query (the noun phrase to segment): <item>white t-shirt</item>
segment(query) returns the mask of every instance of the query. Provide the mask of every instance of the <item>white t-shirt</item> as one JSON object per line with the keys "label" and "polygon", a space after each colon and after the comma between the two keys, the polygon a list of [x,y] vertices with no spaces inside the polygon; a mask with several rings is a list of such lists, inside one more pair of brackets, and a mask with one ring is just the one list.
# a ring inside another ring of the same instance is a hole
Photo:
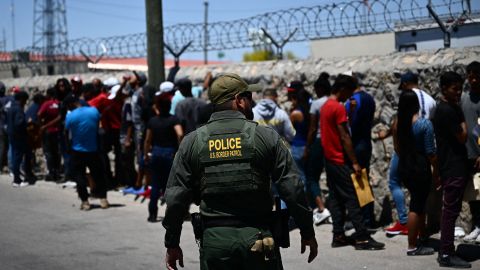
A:
{"label": "white t-shirt", "polygon": [[436,101],[428,94],[424,91],[416,88],[411,89],[416,93],[420,104],[420,107],[419,116],[428,119],[433,119],[434,112],[436,107]]}
{"label": "white t-shirt", "polygon": [[[311,114],[309,115],[314,115],[318,118],[316,119],[320,119],[320,111],[321,109],[328,99],[327,95],[313,101],[311,104],[309,113]],[[317,125],[317,138],[319,138],[321,137],[320,132],[320,126],[318,122]]]}

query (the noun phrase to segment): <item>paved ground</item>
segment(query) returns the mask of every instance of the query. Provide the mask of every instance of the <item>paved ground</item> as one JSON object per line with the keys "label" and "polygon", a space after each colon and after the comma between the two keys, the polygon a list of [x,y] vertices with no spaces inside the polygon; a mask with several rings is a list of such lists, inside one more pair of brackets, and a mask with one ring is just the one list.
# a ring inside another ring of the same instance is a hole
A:
{"label": "paved ground", "polygon": [[[160,223],[146,223],[147,203],[134,202],[132,196],[124,196],[117,192],[110,192],[108,196],[113,207],[107,210],[99,209],[97,200],[91,202],[98,207],[88,212],[79,211],[79,203],[73,189],[64,189],[52,183],[38,182],[35,186],[15,189],[11,187],[9,177],[2,175],[0,179],[0,269],[129,269],[165,269],[164,265],[163,228]],[[331,234],[331,225],[324,225],[315,228],[319,246],[319,256],[310,264],[306,264],[307,254],[300,254],[298,229],[291,232],[292,247],[282,251],[285,269],[439,269],[434,256],[412,258],[405,255],[406,237],[386,238],[383,232],[375,233],[375,238],[386,243],[387,248],[382,251],[356,251],[351,247],[347,247],[334,249],[330,248]],[[185,223],[181,243],[185,258],[185,269],[199,269],[198,251],[193,239],[191,224]],[[480,269],[480,246],[467,245],[461,244],[459,250],[473,261],[473,269]]]}

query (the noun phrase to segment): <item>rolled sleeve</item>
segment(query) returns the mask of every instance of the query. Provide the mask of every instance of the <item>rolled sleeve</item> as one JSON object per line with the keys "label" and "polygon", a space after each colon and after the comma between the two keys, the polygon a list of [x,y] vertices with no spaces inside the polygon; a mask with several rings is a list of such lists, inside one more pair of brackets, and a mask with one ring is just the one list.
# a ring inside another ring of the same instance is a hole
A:
{"label": "rolled sleeve", "polygon": [[275,149],[275,161],[272,174],[272,178],[277,187],[279,195],[286,203],[290,213],[299,227],[302,238],[307,239],[311,238],[314,234],[312,219],[312,213],[307,204],[303,184],[300,179],[300,174],[298,169],[295,164],[291,155],[285,144],[278,137]]}

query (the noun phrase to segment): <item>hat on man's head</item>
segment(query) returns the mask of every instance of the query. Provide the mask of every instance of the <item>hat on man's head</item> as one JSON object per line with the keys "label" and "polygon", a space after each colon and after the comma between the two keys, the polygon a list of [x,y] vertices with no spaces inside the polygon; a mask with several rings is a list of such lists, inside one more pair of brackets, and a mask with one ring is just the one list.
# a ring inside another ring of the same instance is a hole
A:
{"label": "hat on man's head", "polygon": [[166,82],[162,82],[159,87],[160,92],[162,93],[166,92],[170,92],[174,90],[174,85],[173,83],[169,81],[164,81]]}
{"label": "hat on man's head", "polygon": [[[121,86],[122,85],[117,84],[112,87],[107,98],[110,100],[114,99],[117,95],[117,92],[120,90]],[[127,95],[129,95],[129,89],[128,91],[127,87],[123,87],[122,90],[122,94]]]}
{"label": "hat on man's head", "polygon": [[83,83],[82,79],[78,76],[75,76],[71,78],[70,82],[73,83],[77,83],[81,84]]}
{"label": "hat on man's head", "polygon": [[104,81],[103,82],[104,85],[110,88],[118,84],[120,84],[120,82],[117,78],[113,77],[111,77],[109,78]]}
{"label": "hat on man's head", "polygon": [[418,83],[418,75],[413,73],[414,72],[409,71],[401,75],[400,80],[399,89],[401,89],[401,85],[404,83]]}
{"label": "hat on man's head", "polygon": [[20,87],[16,86],[12,86],[14,87],[11,87],[10,92],[14,94],[17,93],[21,91]]}
{"label": "hat on man's head", "polygon": [[233,73],[225,73],[227,74],[220,75],[212,84],[208,91],[208,95],[211,102],[215,104],[222,104],[230,100],[234,99],[235,95],[240,94],[244,92],[258,92],[262,90],[262,86],[259,84],[249,84],[238,75]]}
{"label": "hat on man's head", "polygon": [[145,83],[146,85],[147,79],[147,78],[146,74],[142,72],[138,72],[137,74],[139,83],[142,87]]}
{"label": "hat on man's head", "polygon": [[300,81],[291,81],[287,86],[287,92],[297,92],[304,88],[304,86],[302,82]]}

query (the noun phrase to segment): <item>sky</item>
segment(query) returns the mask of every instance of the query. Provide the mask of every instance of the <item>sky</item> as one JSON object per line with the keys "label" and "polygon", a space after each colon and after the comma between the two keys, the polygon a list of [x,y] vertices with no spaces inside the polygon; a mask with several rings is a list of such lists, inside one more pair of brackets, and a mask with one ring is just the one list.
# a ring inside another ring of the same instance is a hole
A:
{"label": "sky", "polygon": [[[146,32],[145,7],[145,0],[66,0],[67,16],[68,39],[74,39],[84,37],[95,38]],[[268,12],[305,6],[306,7],[343,2],[331,0],[242,0],[238,1],[224,0],[208,0],[209,6],[208,18],[209,22],[226,21],[250,17]],[[33,32],[33,18],[34,0],[0,0],[0,47],[2,39],[6,41],[6,47],[7,51],[24,48],[32,46]],[[163,0],[163,8],[164,26],[182,23],[202,23],[204,15],[204,0]],[[291,51],[299,58],[307,58],[310,54],[309,42],[293,42],[287,44],[283,51]],[[243,52],[252,51],[251,47],[242,49],[222,51],[226,56],[221,60],[228,61],[241,61]],[[190,59],[203,59],[203,53],[185,53],[181,58]],[[209,60],[218,60],[218,51],[211,51],[209,55]],[[14,3],[14,27],[12,27],[11,4]],[[472,0],[473,5],[478,8],[480,1]],[[166,54],[166,58],[174,58],[170,55]],[[428,0],[417,0],[421,3]],[[42,2],[46,0],[36,0]],[[354,0],[344,0],[348,2]]]}
{"label": "sky", "polygon": [[[66,0],[68,38],[72,39],[84,37],[103,37],[146,32],[145,11],[145,0]],[[11,51],[15,43],[15,50],[32,46],[33,32],[33,16],[34,0],[0,0],[0,40],[6,40],[7,51]],[[209,22],[228,21],[258,15],[266,12],[304,6],[312,6],[334,2],[329,0],[246,0],[238,1],[216,0],[208,0],[209,6]],[[204,0],[163,0],[164,27],[179,23],[202,23],[204,15]],[[286,46],[284,51],[292,51],[298,58],[307,58],[310,53],[309,44],[305,42],[296,42]],[[246,49],[222,51],[225,55],[222,60],[231,61],[241,61],[243,53],[252,49]],[[203,53],[186,53],[182,58],[195,59],[203,59]],[[209,52],[209,60],[218,60],[218,52]],[[11,5],[12,1],[14,5],[14,28],[12,26]],[[172,58],[167,53],[166,58]],[[12,29],[15,29],[13,38]]]}

